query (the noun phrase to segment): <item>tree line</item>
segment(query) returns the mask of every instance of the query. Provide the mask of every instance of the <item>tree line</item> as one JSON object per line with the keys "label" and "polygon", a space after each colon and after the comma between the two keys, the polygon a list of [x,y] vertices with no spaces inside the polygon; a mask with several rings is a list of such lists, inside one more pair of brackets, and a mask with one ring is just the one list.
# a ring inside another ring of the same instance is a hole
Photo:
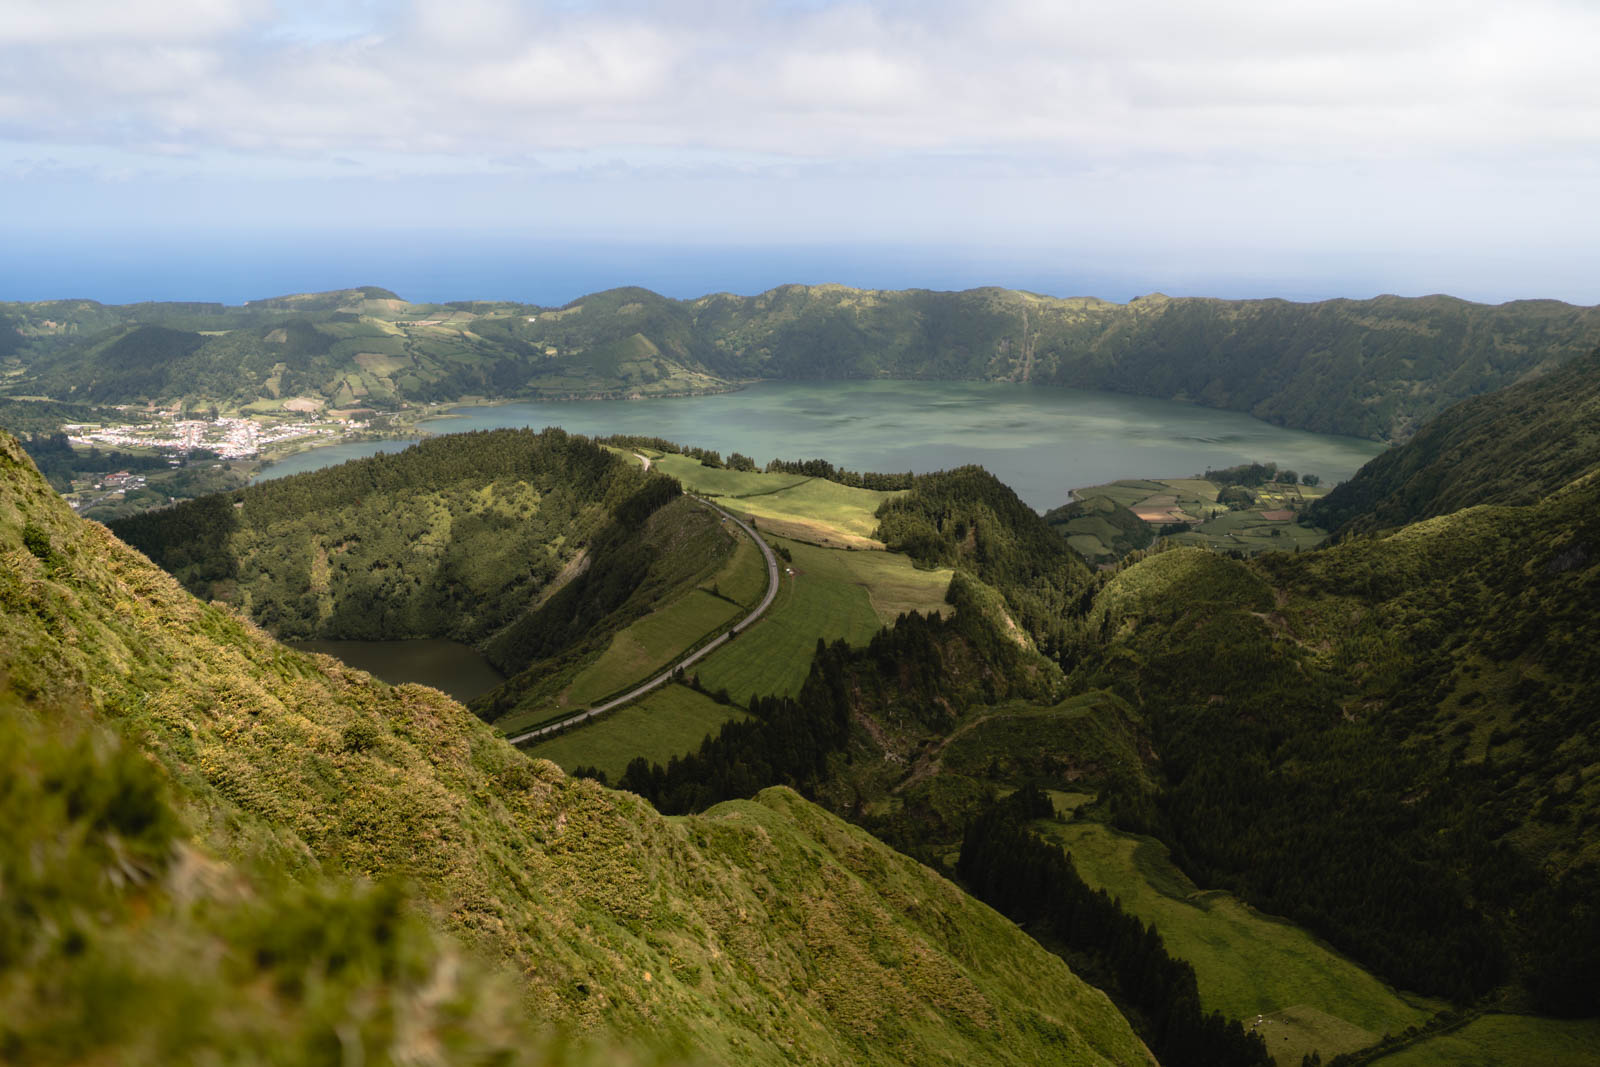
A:
{"label": "tree line", "polygon": [[1069,854],[1027,828],[1028,821],[1055,817],[1051,799],[1038,788],[1026,787],[993,804],[970,824],[963,838],[957,870],[964,884],[978,897],[1035,933],[1046,946],[1060,945],[1074,966],[1087,962],[1086,970],[1126,1013],[1162,1063],[1175,1067],[1267,1067],[1273,1062],[1261,1037],[1215,1011],[1208,1013],[1202,1007],[1193,966],[1169,954],[1154,924],[1147,926],[1103,890],[1091,888],[1077,872]]}

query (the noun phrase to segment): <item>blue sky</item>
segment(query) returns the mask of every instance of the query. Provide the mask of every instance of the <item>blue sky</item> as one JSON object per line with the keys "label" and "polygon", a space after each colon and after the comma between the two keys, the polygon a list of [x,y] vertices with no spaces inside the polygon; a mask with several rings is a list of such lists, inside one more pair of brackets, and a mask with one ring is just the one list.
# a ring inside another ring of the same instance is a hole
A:
{"label": "blue sky", "polygon": [[516,295],[553,303],[599,285],[638,282],[683,296],[704,287],[750,292],[783,279],[945,287],[991,283],[1123,299],[1142,291],[1306,297],[1447,291],[1482,301],[1541,296],[1600,303],[1600,78],[1600,5],[1583,2],[1146,0],[877,3],[508,3],[491,0],[280,2],[269,0],[7,0],[0,24],[0,228],[12,250],[0,272],[0,298],[60,295],[231,298],[334,284],[385,283],[417,299]]}

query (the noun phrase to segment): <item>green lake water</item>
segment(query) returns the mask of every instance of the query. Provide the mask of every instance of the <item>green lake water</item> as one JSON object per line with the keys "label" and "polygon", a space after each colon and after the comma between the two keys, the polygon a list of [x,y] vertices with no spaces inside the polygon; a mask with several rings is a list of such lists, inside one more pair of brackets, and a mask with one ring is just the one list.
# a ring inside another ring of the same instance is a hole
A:
{"label": "green lake water", "polygon": [[500,684],[505,679],[475,649],[461,643],[440,638],[395,641],[320,640],[287,642],[297,650],[327,654],[391,684],[416,683],[438,688],[461,702],[469,701]]}
{"label": "green lake water", "polygon": [[[1065,503],[1072,489],[1123,478],[1183,477],[1242,462],[1266,461],[1321,476],[1325,485],[1342,481],[1386,446],[1362,439],[1321,435],[1275,426],[1244,414],[1121,394],[1000,383],[878,380],[839,382],[762,382],[732,393],[672,399],[511,403],[460,408],[427,423],[428,431],[443,433],[509,427],[557,426],[584,435],[639,434],[750,456],[762,464],[773,458],[823,458],[850,470],[925,472],[975,463],[987,468],[1040,511]],[[284,476],[407,445],[394,441],[338,445],[299,454],[269,467],[262,478]]]}

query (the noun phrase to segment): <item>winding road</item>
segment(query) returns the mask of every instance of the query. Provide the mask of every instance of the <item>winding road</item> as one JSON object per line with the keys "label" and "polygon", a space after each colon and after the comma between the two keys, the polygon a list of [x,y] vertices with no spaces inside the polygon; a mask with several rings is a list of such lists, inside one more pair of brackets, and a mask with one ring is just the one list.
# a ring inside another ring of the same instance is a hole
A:
{"label": "winding road", "polygon": [[764,597],[752,611],[728,631],[668,666],[663,672],[626,693],[587,710],[576,713],[561,720],[506,738],[515,746],[579,724],[636,699],[669,682],[676,672],[693,664],[723,645],[762,616],[774,601],[779,588],[779,572],[777,559],[770,547],[752,526],[706,499],[694,497],[697,502],[721,514],[725,519],[738,525],[754,542],[764,555],[768,573],[768,583]]}

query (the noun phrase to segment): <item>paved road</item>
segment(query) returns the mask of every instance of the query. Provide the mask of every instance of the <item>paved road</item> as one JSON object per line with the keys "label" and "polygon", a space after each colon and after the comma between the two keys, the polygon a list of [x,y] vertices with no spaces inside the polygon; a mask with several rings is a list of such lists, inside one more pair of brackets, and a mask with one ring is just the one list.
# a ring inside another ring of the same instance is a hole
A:
{"label": "paved road", "polygon": [[728,521],[735,523],[754,541],[765,557],[768,573],[768,585],[764,597],[752,611],[727,632],[672,664],[660,674],[621,696],[556,722],[507,738],[513,744],[520,744],[584,722],[596,716],[632,701],[669,682],[677,671],[692,665],[724,644],[757,620],[770,606],[779,590],[779,573],[777,560],[770,547],[751,526],[708,500],[696,498],[697,502],[718,512]]}

